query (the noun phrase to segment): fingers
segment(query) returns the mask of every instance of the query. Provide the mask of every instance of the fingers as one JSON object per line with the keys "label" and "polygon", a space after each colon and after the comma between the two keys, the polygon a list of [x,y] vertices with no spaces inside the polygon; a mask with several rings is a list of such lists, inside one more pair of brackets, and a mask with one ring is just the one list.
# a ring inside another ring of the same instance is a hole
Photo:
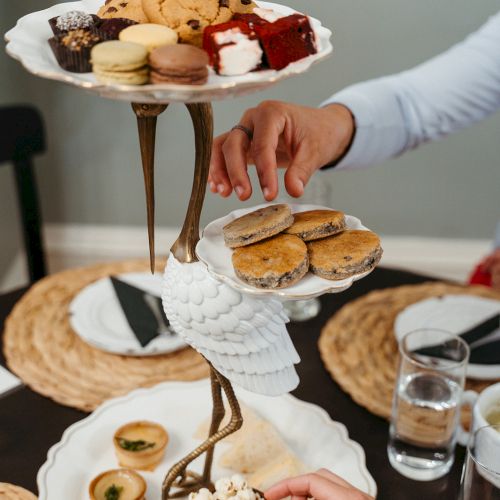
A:
{"label": "fingers", "polygon": [[267,105],[259,107],[254,117],[254,135],[251,147],[252,156],[255,164],[260,184],[264,197],[267,201],[271,201],[277,196],[278,192],[277,161],[277,152],[280,135],[283,133],[285,126],[285,119],[284,114],[280,109],[278,105]]}
{"label": "fingers", "polygon": [[322,468],[317,471],[316,474],[322,477],[342,486],[350,488],[354,488],[352,485],[339,476],[326,469]]}
{"label": "fingers", "polygon": [[347,499],[345,488],[317,474],[307,474],[282,481],[265,492],[265,498],[268,500],[280,500],[289,497],[307,498],[310,496],[314,497],[316,500]]}
{"label": "fingers", "polygon": [[232,187],[228,176],[224,156],[222,151],[222,147],[229,133],[225,133],[215,139],[213,143],[210,167],[209,176],[209,185],[211,192],[220,194],[221,196],[226,197],[230,195],[232,191]]}
{"label": "fingers", "polygon": [[314,149],[304,142],[299,147],[290,166],[287,170],[284,177],[285,187],[289,194],[294,197],[299,197],[303,195],[305,187],[312,175],[319,166],[315,164],[315,154]]}

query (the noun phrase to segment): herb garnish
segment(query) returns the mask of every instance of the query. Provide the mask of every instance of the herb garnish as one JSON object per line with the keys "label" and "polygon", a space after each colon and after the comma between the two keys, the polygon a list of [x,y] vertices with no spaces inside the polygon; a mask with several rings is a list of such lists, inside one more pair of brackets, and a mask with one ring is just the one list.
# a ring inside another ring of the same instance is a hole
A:
{"label": "herb garnish", "polygon": [[123,486],[117,486],[113,484],[108,488],[107,488],[104,495],[105,495],[106,500],[119,500],[119,498],[123,490]]}
{"label": "herb garnish", "polygon": [[134,441],[123,438],[117,438],[118,443],[121,448],[125,450],[135,452],[142,451],[155,446],[155,442],[149,442],[142,440],[136,440]]}

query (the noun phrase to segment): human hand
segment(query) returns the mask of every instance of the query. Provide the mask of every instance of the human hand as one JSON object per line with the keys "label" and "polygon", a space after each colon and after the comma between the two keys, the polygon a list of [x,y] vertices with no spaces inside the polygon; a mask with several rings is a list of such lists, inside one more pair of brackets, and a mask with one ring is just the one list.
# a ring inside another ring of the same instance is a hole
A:
{"label": "human hand", "polygon": [[290,496],[293,500],[305,500],[313,496],[317,500],[374,500],[370,496],[357,489],[340,477],[325,469],[321,469],[316,472],[284,480],[269,489],[265,493],[266,500],[280,500]]}
{"label": "human hand", "polygon": [[247,165],[251,163],[255,164],[264,198],[268,201],[275,199],[278,193],[277,167],[286,168],[285,181],[286,190],[291,196],[299,197],[303,194],[305,186],[313,173],[321,167],[338,159],[345,153],[351,142],[355,129],[353,116],[347,108],[339,104],[334,104],[317,109],[276,101],[264,101],[260,105],[245,112],[239,123],[250,130],[253,135],[252,141],[242,130],[237,129],[218,136],[214,141],[210,168],[209,183],[211,191],[225,197],[229,196],[234,190],[241,201],[248,199],[253,192],[247,172]]}

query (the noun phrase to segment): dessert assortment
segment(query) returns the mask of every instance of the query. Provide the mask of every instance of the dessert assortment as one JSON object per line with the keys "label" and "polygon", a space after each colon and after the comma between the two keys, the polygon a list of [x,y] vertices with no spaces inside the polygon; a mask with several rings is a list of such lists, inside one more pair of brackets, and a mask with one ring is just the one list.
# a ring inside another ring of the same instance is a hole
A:
{"label": "dessert assortment", "polygon": [[345,216],[342,212],[334,210],[312,210],[292,214],[290,207],[284,204],[279,204],[261,208],[236,219],[222,228],[225,244],[233,250],[232,261],[235,274],[240,280],[257,288],[266,289],[276,289],[288,287],[300,281],[309,271],[322,278],[335,281],[345,279],[372,270],[381,259],[382,251],[379,237],[371,231],[346,228]]}
{"label": "dessert assortment", "polygon": [[194,0],[188,5],[180,0],[107,0],[96,14],[79,11],[70,11],[49,20],[53,35],[48,42],[59,65],[67,71],[78,73],[93,72],[98,81],[105,84],[122,84],[135,85],[169,83],[201,85],[208,81],[210,67],[220,76],[238,76],[265,69],[280,70],[292,63],[318,52],[316,35],[308,16],[298,13],[287,15],[259,7],[250,0]]}
{"label": "dessert assortment", "polygon": [[[257,491],[266,489],[283,478],[304,473],[307,468],[288,447],[275,427],[247,406],[242,406],[242,412],[245,418],[243,427],[227,439],[229,447],[220,456],[219,465],[236,473],[229,478],[222,478],[216,481],[214,493],[205,488],[189,496],[189,500],[259,500],[263,498]],[[142,420],[127,423],[118,428],[112,437],[116,458],[121,468],[102,472],[92,480],[89,486],[90,500],[141,500],[145,498],[147,486],[145,480],[137,471],[153,471],[162,462],[169,439],[169,435],[163,426],[154,422]],[[207,420],[201,423],[195,434],[196,439],[205,440],[211,422]],[[229,424],[230,412],[227,411],[221,426]]]}

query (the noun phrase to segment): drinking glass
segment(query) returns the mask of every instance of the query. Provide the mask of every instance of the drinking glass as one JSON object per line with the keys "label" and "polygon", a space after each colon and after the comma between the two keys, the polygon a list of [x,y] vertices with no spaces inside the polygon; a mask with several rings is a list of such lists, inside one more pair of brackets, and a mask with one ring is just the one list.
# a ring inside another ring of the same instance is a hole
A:
{"label": "drinking glass", "polygon": [[500,424],[479,428],[472,436],[468,448],[461,481],[460,500],[500,500]]}
{"label": "drinking glass", "polygon": [[391,465],[399,472],[409,478],[426,481],[436,479],[446,474],[453,464],[462,396],[469,353],[469,347],[463,339],[445,331],[433,329],[424,329],[407,333],[399,343],[400,359],[398,375],[394,393],[388,447],[388,454]]}

